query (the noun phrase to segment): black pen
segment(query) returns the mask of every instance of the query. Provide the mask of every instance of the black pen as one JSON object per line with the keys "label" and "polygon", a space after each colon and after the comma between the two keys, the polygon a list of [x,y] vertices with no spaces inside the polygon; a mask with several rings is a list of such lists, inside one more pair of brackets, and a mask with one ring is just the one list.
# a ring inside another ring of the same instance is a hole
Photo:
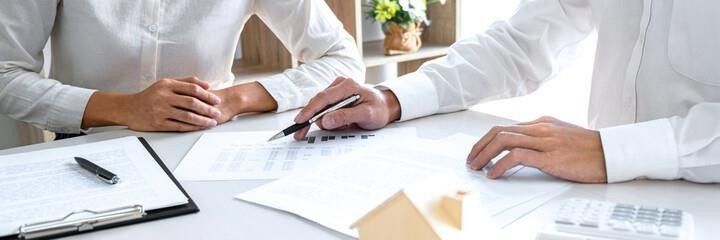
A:
{"label": "black pen", "polygon": [[306,122],[301,123],[297,123],[281,131],[270,138],[268,142],[287,136],[293,133],[310,125],[326,114],[333,111],[346,107],[360,99],[360,97],[358,94],[354,94],[342,101],[336,104],[331,106],[323,111],[315,115],[309,120]]}
{"label": "black pen", "polygon": [[75,157],[76,162],[84,169],[94,174],[100,179],[109,184],[116,184],[120,180],[117,175],[81,157]]}

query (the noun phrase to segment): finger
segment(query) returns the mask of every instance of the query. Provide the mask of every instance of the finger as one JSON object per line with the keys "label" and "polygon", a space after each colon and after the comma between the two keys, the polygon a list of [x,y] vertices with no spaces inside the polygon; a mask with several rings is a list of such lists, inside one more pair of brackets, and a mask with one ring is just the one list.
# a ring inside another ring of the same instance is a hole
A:
{"label": "finger", "polygon": [[212,127],[217,125],[217,120],[200,115],[194,113],[194,112],[176,108],[176,109],[170,112],[169,117],[171,119],[188,124],[205,128]]}
{"label": "finger", "polygon": [[529,136],[540,137],[548,135],[547,130],[542,127],[534,126],[525,126],[514,125],[510,126],[496,126],[490,129],[472,148],[466,159],[468,163],[473,159],[477,157],[477,154],[481,151],[494,139],[496,135],[502,132],[507,132],[516,133]]}
{"label": "finger", "polygon": [[206,90],[208,90],[210,86],[210,85],[208,82],[200,80],[198,77],[194,76],[192,77],[190,77],[178,79],[176,80],[180,81],[195,84],[201,87]]}
{"label": "finger", "polygon": [[220,97],[213,93],[195,84],[184,82],[177,81],[170,86],[174,93],[187,96],[196,98],[202,101],[212,105],[218,105],[221,101]]}
{"label": "finger", "polygon": [[208,104],[195,98],[186,96],[179,95],[169,98],[169,102],[171,106],[190,111],[211,118],[217,118],[221,116],[221,111],[215,107]]}
{"label": "finger", "polygon": [[310,126],[303,128],[294,133],[294,139],[298,141],[299,141],[305,138],[310,129]]}
{"label": "finger", "polygon": [[502,176],[505,172],[514,167],[520,165],[536,168],[540,169],[543,162],[547,160],[545,154],[534,150],[521,148],[514,148],[506,155],[496,162],[487,174],[488,178],[496,179]]}
{"label": "finger", "polygon": [[205,129],[205,127],[193,125],[181,122],[172,119],[168,119],[163,123],[162,124],[162,130],[160,131],[175,131],[182,132],[195,131]]}
{"label": "finger", "polygon": [[506,132],[500,132],[476,156],[471,160],[469,164],[471,168],[477,170],[483,167],[492,159],[504,151],[516,148],[521,148],[537,150],[542,150],[543,142],[541,138],[514,133]]}
{"label": "finger", "polygon": [[358,92],[356,88],[360,87],[356,84],[347,84],[344,82],[353,81],[345,79],[345,80],[320,92],[310,100],[308,104],[299,112],[295,119],[296,123],[306,122],[316,114],[324,109],[329,105],[334,104],[349,97],[349,96]]}
{"label": "finger", "polygon": [[369,120],[365,118],[371,117],[368,113],[368,107],[364,105],[360,105],[355,107],[340,109],[329,113],[322,117],[318,122],[318,126],[324,129],[331,130],[340,128],[351,124],[364,122]]}
{"label": "finger", "polygon": [[541,116],[541,117],[531,121],[517,123],[517,125],[531,125],[541,123],[554,123],[558,121],[556,118],[549,116]]}
{"label": "finger", "polygon": [[327,87],[330,87],[338,85],[343,82],[349,80],[353,80],[348,78],[342,77],[338,77]]}

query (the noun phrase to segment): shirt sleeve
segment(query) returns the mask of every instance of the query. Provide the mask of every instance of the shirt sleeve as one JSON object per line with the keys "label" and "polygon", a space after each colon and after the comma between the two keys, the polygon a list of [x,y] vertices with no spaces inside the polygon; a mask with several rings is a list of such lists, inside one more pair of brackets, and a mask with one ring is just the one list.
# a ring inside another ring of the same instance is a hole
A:
{"label": "shirt sleeve", "polygon": [[449,48],[447,56],[424,63],[417,71],[380,84],[390,89],[398,98],[401,108],[401,121],[437,113],[458,111],[483,101],[519,96],[532,92],[543,82],[551,78],[558,68],[559,56],[565,51],[577,45],[594,30],[597,22],[591,11],[591,5],[602,1],[576,0],[545,0],[543,1],[529,1],[521,6],[515,14],[507,21],[496,22],[488,31],[457,42]]}
{"label": "shirt sleeve", "polygon": [[10,4],[4,4],[0,9],[0,113],[5,114],[16,120],[27,122],[41,128],[60,133],[75,133],[79,132],[85,108],[93,90],[74,87],[63,84],[55,80],[45,78],[40,75],[44,60],[42,51],[51,33],[55,19],[58,1],[17,1]]}
{"label": "shirt sleeve", "polygon": [[639,123],[600,129],[600,131],[605,158],[608,182],[619,182],[642,178],[669,180],[684,179],[689,181],[707,183],[720,181],[720,123],[716,120],[720,114],[720,103],[701,103],[692,107],[686,116],[682,117],[678,116]]}
{"label": "shirt sleeve", "polygon": [[260,18],[275,34],[287,49],[300,61],[304,63],[295,68],[289,69],[281,73],[259,81],[263,86],[278,103],[278,112],[284,111],[304,106],[317,93],[326,87],[338,77],[346,77],[362,82],[364,78],[364,65],[360,59],[357,46],[352,38],[344,29],[342,24],[337,18],[324,1],[308,0],[277,1],[273,0],[257,0],[254,6],[256,12]]}

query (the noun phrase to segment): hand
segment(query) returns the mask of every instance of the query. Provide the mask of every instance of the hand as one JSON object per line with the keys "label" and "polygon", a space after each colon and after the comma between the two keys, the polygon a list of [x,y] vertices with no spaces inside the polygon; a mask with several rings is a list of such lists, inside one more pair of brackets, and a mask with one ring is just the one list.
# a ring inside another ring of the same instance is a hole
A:
{"label": "hand", "polygon": [[584,183],[606,183],[607,180],[603,150],[599,132],[583,128],[548,117],[542,117],[534,121],[503,127],[494,127],[475,144],[467,158],[467,162],[470,168],[477,170],[481,169],[492,159],[505,150],[510,152],[500,159],[486,175],[490,178],[495,179],[501,177],[505,171],[515,166],[520,165],[536,168],[550,175],[572,181]]}
{"label": "hand", "polygon": [[[400,108],[399,103],[395,95],[389,90],[382,90],[361,85],[351,79],[345,78],[338,78],[326,89],[322,91],[312,98],[305,108],[303,108],[295,118],[296,123],[306,122],[316,114],[324,109],[328,106],[341,101],[354,94],[360,94],[360,99],[351,107],[340,109],[329,113],[320,118],[316,123],[320,128],[328,130],[339,129],[350,127],[357,127],[368,130],[379,129],[400,118]],[[293,134],[295,139],[299,140],[305,137],[309,130],[309,126]]]}
{"label": "hand", "polygon": [[220,117],[221,113],[214,105],[220,104],[221,100],[217,95],[208,91],[209,84],[194,77],[182,79],[164,79],[160,80],[141,92],[131,95],[128,107],[129,113],[125,125],[133,130],[146,131],[192,131],[210,128],[215,126],[219,123],[215,118]]}
{"label": "hand", "polygon": [[133,130],[144,131],[191,131],[205,129],[217,125],[217,119],[222,113],[214,106],[222,102],[219,97],[208,91],[209,84],[193,77],[182,79],[164,79],[160,80],[141,92],[129,95],[97,91],[91,96],[85,110],[81,126],[84,128],[113,125],[124,125]]}

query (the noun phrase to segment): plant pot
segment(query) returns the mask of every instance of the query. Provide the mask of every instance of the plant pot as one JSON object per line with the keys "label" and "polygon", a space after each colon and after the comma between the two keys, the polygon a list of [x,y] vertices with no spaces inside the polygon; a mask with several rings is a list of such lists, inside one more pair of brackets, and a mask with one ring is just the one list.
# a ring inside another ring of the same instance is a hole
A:
{"label": "plant pot", "polygon": [[385,55],[395,55],[413,52],[417,51],[421,47],[422,43],[421,37],[422,31],[422,24],[419,22],[409,25],[406,29],[394,22],[388,22],[385,27],[384,52]]}

